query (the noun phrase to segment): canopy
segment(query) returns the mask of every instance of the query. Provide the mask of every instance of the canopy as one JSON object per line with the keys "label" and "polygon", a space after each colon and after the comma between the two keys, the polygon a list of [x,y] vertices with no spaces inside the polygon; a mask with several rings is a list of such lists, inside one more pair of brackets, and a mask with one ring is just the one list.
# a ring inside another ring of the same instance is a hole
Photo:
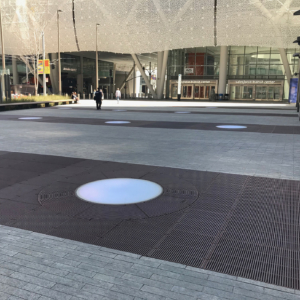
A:
{"label": "canopy", "polygon": [[76,51],[96,51],[96,26],[98,34],[98,50],[119,53],[142,53],[184,48],[220,45],[264,46],[280,48],[288,48],[296,45],[292,43],[300,33],[300,16],[293,16],[293,12],[300,9],[300,0],[153,0],[0,0],[1,5],[5,52],[12,55],[33,54],[41,53],[41,32],[45,31],[46,53],[56,53],[58,48],[58,21],[57,17],[59,9],[60,43],[61,52]]}

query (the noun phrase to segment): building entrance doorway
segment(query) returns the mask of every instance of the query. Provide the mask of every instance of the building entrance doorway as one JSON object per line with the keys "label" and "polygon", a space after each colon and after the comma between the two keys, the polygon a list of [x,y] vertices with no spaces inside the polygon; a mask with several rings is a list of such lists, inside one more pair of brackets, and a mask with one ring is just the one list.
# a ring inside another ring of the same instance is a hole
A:
{"label": "building entrance doorway", "polygon": [[197,99],[209,99],[211,94],[212,90],[215,90],[215,86],[201,85],[195,85],[194,90],[194,98]]}
{"label": "building entrance doorway", "polygon": [[256,100],[268,100],[279,101],[280,99],[280,86],[257,86],[256,89]]}
{"label": "building entrance doorway", "polygon": [[235,81],[231,79],[228,83],[228,88],[230,92],[230,100],[248,100],[256,101],[282,101],[283,97],[283,85],[284,81],[276,80],[273,81],[269,80],[239,80]]}
{"label": "building entrance doorway", "polygon": [[182,89],[181,96],[182,99],[192,99],[193,97],[193,85],[182,85]]}

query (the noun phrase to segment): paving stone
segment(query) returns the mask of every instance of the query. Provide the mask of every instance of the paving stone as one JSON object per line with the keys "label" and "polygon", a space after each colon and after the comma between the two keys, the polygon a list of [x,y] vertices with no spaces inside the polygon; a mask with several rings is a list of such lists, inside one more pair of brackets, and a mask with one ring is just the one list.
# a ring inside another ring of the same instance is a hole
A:
{"label": "paving stone", "polygon": [[89,285],[87,284],[81,289],[84,291],[88,291],[88,292],[96,294],[110,298],[120,300],[133,300],[133,298],[132,296],[117,292],[112,290],[104,289],[94,286]]}
{"label": "paving stone", "polygon": [[[164,290],[162,290],[158,288],[145,285],[140,289],[143,291],[151,293],[162,296],[171,298],[172,299],[182,300],[182,298],[183,296],[177,293],[172,292]],[[189,300],[196,300],[194,299],[196,298],[185,295],[184,298],[184,299]]]}
{"label": "paving stone", "polygon": [[157,294],[154,294],[139,290],[133,289],[129,288],[131,287],[115,285],[110,289],[113,291],[120,292],[127,295],[134,297],[134,299],[139,298],[139,299],[156,300],[165,300],[166,298]]}
{"label": "paving stone", "polygon": [[124,274],[122,278],[130,281],[137,282],[143,284],[155,287],[162,289],[171,291],[173,287],[173,285],[172,284],[162,283],[162,282],[136,276],[129,274]]}
{"label": "paving stone", "polygon": [[106,282],[108,281],[103,281],[92,278],[86,277],[78,274],[70,273],[65,277],[68,279],[82,283],[86,284],[93,285],[104,288],[108,289],[112,287],[112,283]]}
{"label": "paving stone", "polygon": [[19,297],[26,300],[37,300],[39,299],[41,295],[33,292],[27,291],[24,288],[24,286],[20,285],[19,288],[15,286],[13,286],[6,284],[0,283],[0,291],[6,294],[8,294],[12,296]]}
{"label": "paving stone", "polygon": [[73,296],[67,294],[56,291],[52,289],[50,289],[32,284],[30,282],[23,287],[23,290],[39,294],[39,298],[42,295],[46,295],[52,299],[59,300],[71,300],[69,299]]}
{"label": "paving stone", "polygon": [[112,283],[113,284],[124,285],[134,289],[139,289],[144,285],[141,283],[129,280],[123,279],[123,277],[121,278],[117,278],[112,276],[108,276],[103,274],[96,274],[94,277],[95,281],[96,280]]}
{"label": "paving stone", "polygon": [[272,296],[274,298],[282,299],[293,300],[298,300],[300,299],[300,295],[298,295],[291,293],[284,292],[272,289],[266,288],[265,287],[263,297],[266,297],[267,300],[268,296],[271,300]]}
{"label": "paving stone", "polygon": [[38,277],[33,276],[22,273],[14,272],[16,273],[11,274],[11,277],[22,281],[35,284],[43,287],[50,288],[56,283],[50,281],[41,279]]}

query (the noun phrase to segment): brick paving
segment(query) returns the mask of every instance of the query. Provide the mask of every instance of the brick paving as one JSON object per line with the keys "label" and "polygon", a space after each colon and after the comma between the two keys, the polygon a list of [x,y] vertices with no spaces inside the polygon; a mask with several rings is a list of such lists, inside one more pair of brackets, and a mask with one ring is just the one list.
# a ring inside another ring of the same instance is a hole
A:
{"label": "brick paving", "polygon": [[0,300],[26,299],[47,300],[53,299],[60,300],[124,299],[129,300],[147,299],[152,300],[168,299],[187,300],[218,300],[222,299],[237,300],[251,300],[255,299],[264,300],[300,300],[300,291],[281,287],[247,279],[223,274],[142,256],[135,254],[55,237],[1,225],[0,230]]}
{"label": "brick paving", "polygon": [[[269,300],[289,300],[300,299],[300,291],[247,279],[130,253],[11,227],[0,225],[0,300],[33,299],[41,300],[58,299],[111,299],[149,299],[246,300],[256,299]],[[196,170],[300,180],[299,136],[294,134],[235,132],[219,132],[207,130],[195,132],[172,129],[130,128],[111,128],[77,124],[61,124],[1,121],[0,150],[55,155],[60,163],[64,155],[69,157],[132,163],[143,163],[154,166],[165,166]],[[266,106],[261,110],[247,108],[249,115],[245,117],[246,109],[234,109],[234,117],[227,114],[230,108],[226,108],[226,114],[190,114],[186,115],[172,114],[155,114],[121,113],[116,117],[116,112],[106,112],[103,119],[113,119],[160,121],[224,123],[293,126],[299,126],[298,117],[271,116],[275,112]],[[26,170],[26,164],[21,165],[17,164],[6,168],[0,179],[0,189],[4,190],[6,176],[10,177],[12,186],[22,189],[25,187],[14,183],[27,179],[27,184],[34,186],[43,184],[45,177],[35,174],[39,172],[38,164],[32,165],[33,171]],[[96,111],[86,112],[78,110],[57,110],[50,108],[5,113],[5,115],[39,116],[38,115],[66,117],[97,118]],[[279,114],[295,114],[295,110],[289,106],[282,106],[283,110],[279,113],[280,106],[274,106]],[[8,195],[18,194],[18,190],[6,188]],[[24,169],[15,176],[14,169],[16,165]],[[253,114],[264,111],[264,115],[258,116]],[[23,201],[29,201],[29,191]],[[41,217],[41,227],[45,225]],[[25,207],[20,204],[19,211]],[[5,207],[0,203],[0,210]],[[159,148],[160,155],[156,155]]]}

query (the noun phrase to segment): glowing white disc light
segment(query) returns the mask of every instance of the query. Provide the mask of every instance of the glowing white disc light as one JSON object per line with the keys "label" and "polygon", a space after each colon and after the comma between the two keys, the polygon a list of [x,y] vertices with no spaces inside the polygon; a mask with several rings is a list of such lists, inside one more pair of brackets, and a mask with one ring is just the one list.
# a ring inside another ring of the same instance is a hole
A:
{"label": "glowing white disc light", "polygon": [[247,126],[235,125],[218,125],[220,126],[216,126],[216,127],[224,129],[240,129],[247,128]]}
{"label": "glowing white disc light", "polygon": [[42,119],[42,117],[22,117],[18,119],[25,120],[29,120]]}
{"label": "glowing white disc light", "polygon": [[187,114],[191,112],[187,112],[181,111],[183,112],[179,111],[181,112],[176,112],[174,113],[183,114]]}
{"label": "glowing white disc light", "polygon": [[112,110],[115,111],[120,112],[124,112],[128,110],[115,109],[117,110]]}
{"label": "glowing white disc light", "polygon": [[90,202],[101,204],[116,205],[121,205],[137,203],[148,201],[157,197],[163,192],[163,188],[159,185],[153,182],[139,179],[121,178],[115,179],[107,179],[91,182],[83,185],[79,187],[76,191],[76,195],[83,200]]}
{"label": "glowing white disc light", "polygon": [[108,121],[104,123],[111,124],[127,124],[132,122],[126,121]]}

